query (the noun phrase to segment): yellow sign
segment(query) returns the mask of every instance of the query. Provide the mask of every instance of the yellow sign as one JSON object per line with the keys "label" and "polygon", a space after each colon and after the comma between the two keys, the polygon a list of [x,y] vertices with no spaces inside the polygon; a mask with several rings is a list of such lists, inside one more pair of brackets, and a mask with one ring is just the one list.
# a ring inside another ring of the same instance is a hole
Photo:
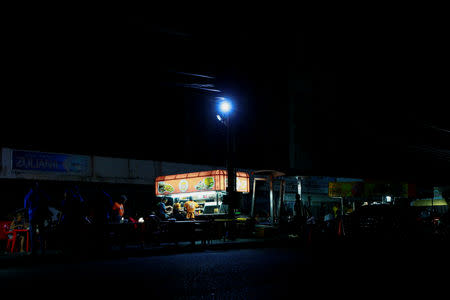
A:
{"label": "yellow sign", "polygon": [[329,197],[346,197],[359,196],[361,195],[363,190],[363,186],[364,186],[362,182],[329,182],[329,186],[328,193]]}

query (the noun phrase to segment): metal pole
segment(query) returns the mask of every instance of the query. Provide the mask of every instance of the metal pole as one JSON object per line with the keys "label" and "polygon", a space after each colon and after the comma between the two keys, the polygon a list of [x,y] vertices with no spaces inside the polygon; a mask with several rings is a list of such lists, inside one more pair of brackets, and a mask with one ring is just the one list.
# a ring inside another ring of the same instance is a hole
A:
{"label": "metal pole", "polygon": [[281,209],[283,206],[284,202],[285,184],[285,180],[281,179],[283,180],[280,180],[280,189],[278,205],[277,210],[277,216],[279,222],[281,218]]}
{"label": "metal pole", "polygon": [[345,237],[344,223],[343,222],[344,216],[344,212],[343,197],[339,197],[341,198],[341,220],[340,220],[342,228],[342,233]]}
{"label": "metal pole", "polygon": [[271,224],[274,224],[274,210],[273,193],[273,179],[271,175],[269,175],[269,183],[270,191],[269,195],[270,199],[270,216]]}
{"label": "metal pole", "polygon": [[256,178],[253,178],[253,191],[252,195],[251,212],[251,217],[255,216],[254,215],[254,208],[256,192]]}
{"label": "metal pole", "polygon": [[433,193],[431,200],[431,212],[430,217],[431,215],[431,219],[433,222],[434,214],[433,215],[434,208],[434,190]]}
{"label": "metal pole", "polygon": [[[233,148],[232,142],[233,142],[231,123],[231,114],[227,114],[227,125],[226,123],[227,130],[227,169],[228,181],[227,194],[231,197],[235,197],[234,193],[236,190],[236,176],[234,168],[233,155],[234,154],[232,150]],[[228,212],[230,217],[234,217],[234,208],[232,203],[234,203],[234,199],[231,200],[231,206],[229,203]]]}

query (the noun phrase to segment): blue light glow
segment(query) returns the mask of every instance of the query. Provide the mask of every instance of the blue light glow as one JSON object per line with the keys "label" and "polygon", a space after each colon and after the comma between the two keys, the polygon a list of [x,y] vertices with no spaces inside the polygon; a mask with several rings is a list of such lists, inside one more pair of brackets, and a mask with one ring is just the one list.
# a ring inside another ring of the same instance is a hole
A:
{"label": "blue light glow", "polygon": [[225,114],[230,112],[232,108],[231,102],[228,101],[228,100],[224,100],[220,102],[219,107],[220,111]]}

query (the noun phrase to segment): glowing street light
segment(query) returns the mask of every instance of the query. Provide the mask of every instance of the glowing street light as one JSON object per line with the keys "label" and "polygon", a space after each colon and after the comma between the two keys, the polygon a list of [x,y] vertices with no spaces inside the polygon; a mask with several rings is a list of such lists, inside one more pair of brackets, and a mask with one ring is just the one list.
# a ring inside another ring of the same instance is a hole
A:
{"label": "glowing street light", "polygon": [[223,99],[219,104],[219,109],[222,113],[227,114],[232,110],[232,106],[231,102],[225,99]]}
{"label": "glowing street light", "polygon": [[232,102],[228,99],[223,97],[215,97],[218,101],[218,105],[217,107],[218,113],[216,114],[216,118],[227,127],[230,127],[231,112],[233,111],[233,106]]}

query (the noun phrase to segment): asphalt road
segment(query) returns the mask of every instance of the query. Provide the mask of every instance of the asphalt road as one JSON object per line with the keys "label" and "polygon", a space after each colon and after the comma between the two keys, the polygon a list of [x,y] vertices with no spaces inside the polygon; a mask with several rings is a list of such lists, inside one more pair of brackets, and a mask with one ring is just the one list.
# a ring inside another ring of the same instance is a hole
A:
{"label": "asphalt road", "polygon": [[[198,252],[183,253],[140,257],[126,257],[104,260],[99,259],[65,262],[58,261],[10,267],[0,270],[0,281],[9,285],[15,283],[20,286],[24,286],[24,282],[36,284],[41,287],[48,286],[68,287],[73,291],[73,286],[94,287],[98,290],[104,288],[111,291],[111,285],[118,283],[121,289],[125,288],[146,295],[177,298],[189,297],[194,299],[205,297],[212,299],[228,298],[233,299],[243,299],[262,298],[279,295],[278,289],[292,280],[293,274],[306,268],[311,262],[309,255],[297,248],[261,248],[259,249],[225,250],[209,250]],[[78,284],[79,280],[83,280],[83,284]]]}
{"label": "asphalt road", "polygon": [[[337,245],[320,245],[309,247],[276,247],[218,250],[205,250],[192,252],[134,256],[119,256],[107,259],[47,260],[30,264],[21,264],[0,268],[0,286],[6,287],[10,290],[23,291],[27,287],[38,287],[46,293],[61,288],[64,296],[72,295],[78,298],[84,298],[95,293],[108,294],[107,298],[139,297],[143,295],[147,297],[166,299],[278,299],[311,293],[317,296],[332,295],[343,290],[366,286],[371,294],[382,292],[387,283],[390,287],[400,287],[394,283],[404,282],[411,283],[411,280],[435,280],[437,272],[448,270],[448,266],[437,255],[410,260],[413,256],[404,256],[399,252],[404,250],[386,247],[357,247],[349,246],[336,248]],[[415,287],[429,287],[423,281]],[[431,291],[436,291],[436,281],[432,286]],[[390,288],[390,293],[396,291]]]}

